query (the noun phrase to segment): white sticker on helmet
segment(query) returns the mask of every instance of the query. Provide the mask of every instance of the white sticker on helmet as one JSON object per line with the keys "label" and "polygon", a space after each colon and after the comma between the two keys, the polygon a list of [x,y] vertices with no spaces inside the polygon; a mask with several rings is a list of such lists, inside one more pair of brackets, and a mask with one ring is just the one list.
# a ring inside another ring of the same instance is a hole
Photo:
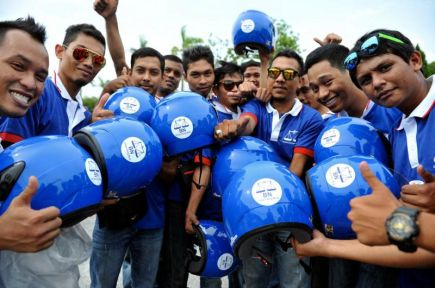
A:
{"label": "white sticker on helmet", "polygon": [[140,139],[136,137],[128,137],[122,142],[121,147],[121,152],[123,157],[128,161],[134,163],[136,163],[144,159],[147,151],[146,150],[146,146],[144,142]]}
{"label": "white sticker on helmet", "polygon": [[137,112],[140,108],[140,104],[138,100],[136,98],[132,97],[126,97],[120,101],[120,108],[122,112],[129,114],[133,114]]}
{"label": "white sticker on helmet", "polygon": [[241,30],[245,33],[250,33],[254,30],[255,26],[255,22],[251,19],[245,19],[241,21]]}
{"label": "white sticker on helmet", "polygon": [[225,271],[231,268],[232,264],[233,264],[234,260],[232,255],[228,253],[224,253],[219,257],[217,262],[217,266],[220,270]]}
{"label": "white sticker on helmet", "polygon": [[275,204],[279,202],[282,196],[282,189],[279,183],[273,179],[269,178],[263,178],[256,181],[253,185],[251,189],[253,198],[258,204],[266,206],[270,206]]}
{"label": "white sticker on helmet", "polygon": [[334,128],[328,130],[322,135],[321,140],[321,145],[326,148],[334,146],[340,139],[340,134],[339,130],[338,130]]}
{"label": "white sticker on helmet", "polygon": [[193,125],[192,121],[188,118],[184,116],[181,116],[174,119],[171,124],[171,130],[174,136],[180,139],[184,139],[189,137],[192,134],[193,130]]}
{"label": "white sticker on helmet", "polygon": [[344,188],[350,185],[354,182],[355,178],[355,171],[350,165],[342,163],[340,164],[336,164],[330,167],[327,171],[325,175],[328,184],[333,187],[336,188]]}
{"label": "white sticker on helmet", "polygon": [[89,158],[87,158],[85,162],[85,169],[88,176],[92,183],[97,186],[100,186],[102,182],[102,178],[100,169],[97,164],[93,159]]}

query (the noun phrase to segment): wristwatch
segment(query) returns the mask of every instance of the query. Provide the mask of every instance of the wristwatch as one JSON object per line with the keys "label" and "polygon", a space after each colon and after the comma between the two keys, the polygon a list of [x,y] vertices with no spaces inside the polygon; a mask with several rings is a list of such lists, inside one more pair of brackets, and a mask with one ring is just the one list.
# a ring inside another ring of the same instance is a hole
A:
{"label": "wristwatch", "polygon": [[404,252],[415,252],[417,248],[413,243],[415,239],[419,233],[419,227],[417,221],[418,214],[420,213],[420,210],[404,206],[401,206],[394,211],[387,219],[385,225],[388,237],[391,243],[397,245],[399,249]]}

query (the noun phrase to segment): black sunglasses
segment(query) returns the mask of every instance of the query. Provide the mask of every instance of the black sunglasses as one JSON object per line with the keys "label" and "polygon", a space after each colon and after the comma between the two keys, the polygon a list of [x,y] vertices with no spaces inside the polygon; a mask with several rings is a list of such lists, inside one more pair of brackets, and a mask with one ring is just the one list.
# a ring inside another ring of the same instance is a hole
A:
{"label": "black sunglasses", "polygon": [[232,91],[236,85],[237,89],[241,83],[242,85],[243,81],[224,80],[218,83],[222,85],[226,91]]}

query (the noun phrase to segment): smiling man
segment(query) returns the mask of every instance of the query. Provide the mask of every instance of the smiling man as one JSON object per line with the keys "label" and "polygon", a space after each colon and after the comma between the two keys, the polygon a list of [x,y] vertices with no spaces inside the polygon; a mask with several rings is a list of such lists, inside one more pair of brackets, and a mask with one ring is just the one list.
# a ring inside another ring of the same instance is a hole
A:
{"label": "smiling man", "polygon": [[[43,92],[39,100],[23,117],[15,118],[5,118],[0,127],[1,136],[6,144],[12,144],[26,138],[39,135],[67,135],[71,136],[73,132],[89,124],[91,113],[83,106],[80,89],[92,81],[99,71],[104,67],[105,61],[104,55],[105,51],[105,38],[94,26],[86,24],[68,26],[63,43],[55,46],[56,56],[59,60],[58,71],[50,78],[45,80]],[[38,76],[43,81],[47,73],[46,71]],[[25,95],[18,99],[25,102]],[[30,105],[33,100],[27,100]],[[43,89],[41,84],[39,89]]]}
{"label": "smiling man", "polygon": [[163,80],[160,86],[156,95],[156,98],[160,99],[169,95],[173,93],[178,89],[183,73],[183,69],[182,60],[177,56],[169,54],[164,56],[165,63],[165,67],[163,75]]}

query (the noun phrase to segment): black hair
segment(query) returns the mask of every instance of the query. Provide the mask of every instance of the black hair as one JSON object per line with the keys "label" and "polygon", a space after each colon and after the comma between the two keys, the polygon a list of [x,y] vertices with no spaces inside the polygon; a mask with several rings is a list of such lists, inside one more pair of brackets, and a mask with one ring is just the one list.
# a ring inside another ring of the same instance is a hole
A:
{"label": "black hair", "polygon": [[[380,33],[388,35],[398,39],[405,43],[400,43],[379,37],[378,38],[379,42],[379,46],[373,53],[367,54],[361,53],[357,53],[359,59],[366,59],[385,54],[387,53],[396,55],[401,58],[407,63],[409,62],[412,53],[416,51],[411,41],[405,36],[401,32],[394,30],[381,29],[377,29],[367,33],[357,40],[354,46],[349,53],[355,52],[359,52],[363,43],[372,36],[376,36]],[[354,69],[349,71],[351,77],[353,82],[359,87],[360,87],[356,79],[356,74],[355,76],[356,69]]]}
{"label": "black hair", "polygon": [[168,60],[182,64],[183,63],[181,59],[177,56],[175,55],[169,54],[164,56],[163,55],[164,60]]}
{"label": "black hair", "polygon": [[285,49],[279,52],[273,57],[272,62],[277,58],[280,57],[285,57],[295,59],[298,63],[300,67],[298,73],[301,74],[304,70],[304,63],[302,57],[293,50],[289,49]]}
{"label": "black hair", "polygon": [[236,64],[231,62],[219,61],[220,67],[219,67],[214,70],[215,76],[214,85],[217,85],[225,76],[226,75],[230,75],[239,74],[243,79],[243,74],[240,66]]}
{"label": "black hair", "polygon": [[160,52],[153,48],[149,47],[143,47],[145,48],[140,48],[134,51],[134,52],[131,57],[131,67],[133,68],[135,63],[138,58],[149,57],[155,57],[159,59],[161,72],[164,73],[165,64],[164,59],[164,58]]}
{"label": "black hair", "polygon": [[211,50],[208,46],[196,45],[195,45],[184,50],[183,52],[182,59],[184,71],[187,72],[189,64],[200,60],[204,60],[208,62],[212,67],[214,70],[214,56]]}
{"label": "black hair", "polygon": [[335,44],[328,44],[317,48],[308,54],[305,63],[305,69],[304,74],[306,74],[311,67],[316,64],[320,62],[325,61],[329,62],[331,66],[336,68],[343,72],[346,70],[344,63],[345,59],[349,53],[349,49],[343,45]]}
{"label": "black hair", "polygon": [[40,24],[36,23],[35,19],[29,15],[27,18],[19,18],[15,20],[9,21],[0,21],[0,46],[3,41],[6,34],[9,30],[16,29],[23,31],[27,33],[34,39],[40,43],[44,44],[46,40],[46,31],[44,26]]}
{"label": "black hair", "polygon": [[90,24],[75,24],[77,25],[72,25],[67,28],[63,42],[63,45],[67,46],[72,42],[82,33],[95,39],[106,47],[105,40],[105,38],[101,32],[92,25]]}
{"label": "black hair", "polygon": [[245,73],[246,69],[250,67],[261,67],[260,63],[251,59],[252,60],[250,60],[246,62],[242,63],[240,67],[241,67],[242,74]]}

